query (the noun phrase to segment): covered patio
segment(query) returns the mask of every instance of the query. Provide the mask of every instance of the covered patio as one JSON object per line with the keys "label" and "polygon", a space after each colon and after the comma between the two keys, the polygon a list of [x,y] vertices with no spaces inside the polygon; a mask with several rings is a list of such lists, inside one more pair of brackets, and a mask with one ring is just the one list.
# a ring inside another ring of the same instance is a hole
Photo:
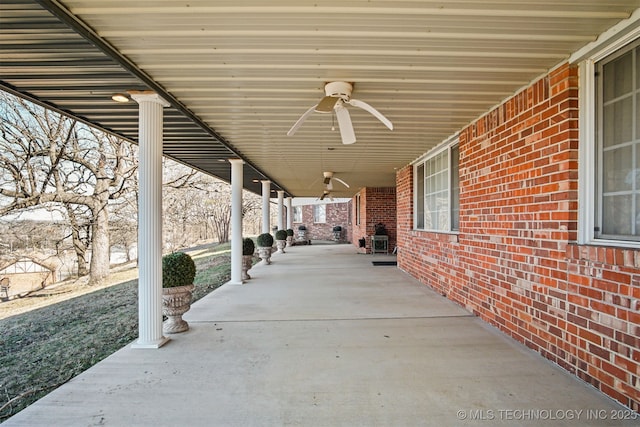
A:
{"label": "covered patio", "polygon": [[5,422],[5,426],[170,425],[248,426],[282,425],[315,426],[438,426],[461,425],[532,425],[551,420],[554,425],[637,425],[637,420],[615,421],[615,414],[631,414],[613,401],[428,288],[395,267],[373,266],[372,261],[393,260],[391,256],[357,254],[351,245],[315,245],[290,248],[286,254],[274,254],[272,266],[255,266],[250,272],[254,278],[242,286],[226,285],[196,303],[185,317],[192,327],[187,333],[176,335],[159,351],[138,351],[129,345]]}
{"label": "covered patio", "polygon": [[[359,424],[403,424],[401,416],[418,416],[404,424],[458,425],[454,410],[481,410],[475,417],[497,416],[495,411],[526,408],[605,409],[575,422],[611,425],[607,395],[637,412],[640,399],[640,202],[640,161],[640,0],[561,0],[542,2],[529,0],[444,2],[334,1],[128,2],[117,0],[10,0],[0,3],[0,88],[86,122],[139,145],[140,336],[136,347],[162,350],[133,352],[129,347],[19,417],[51,416],[51,412],[122,421],[173,413],[183,425],[206,412],[207,424],[299,424],[298,419],[332,425],[357,417]],[[167,341],[161,329],[162,154],[232,184],[232,283],[197,305],[189,315],[194,327],[190,333]],[[269,200],[278,197],[278,229],[285,227],[283,212],[294,197],[350,197],[352,247],[297,247],[270,269],[257,267],[254,281],[240,288],[242,207],[242,189],[263,195],[263,231],[269,231]],[[378,222],[387,224],[401,269],[372,267],[367,256],[355,254],[358,239],[370,238]],[[561,372],[519,347],[517,340],[567,370]],[[600,397],[568,377],[571,373],[604,393]],[[174,396],[186,396],[184,409],[168,409]],[[494,325],[516,341],[496,333],[481,321]],[[313,254],[326,251],[335,256],[319,261]],[[601,94],[615,86],[615,96],[605,100]],[[327,93],[327,86],[349,89]]]}

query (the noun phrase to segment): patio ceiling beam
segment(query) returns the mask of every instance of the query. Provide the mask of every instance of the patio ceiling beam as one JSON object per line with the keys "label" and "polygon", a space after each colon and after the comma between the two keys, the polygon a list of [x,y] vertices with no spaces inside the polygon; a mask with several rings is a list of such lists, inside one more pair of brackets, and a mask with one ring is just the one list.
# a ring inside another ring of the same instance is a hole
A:
{"label": "patio ceiling beam", "polygon": [[[547,71],[543,68],[521,67],[506,68],[496,69],[491,67],[469,66],[427,66],[403,65],[383,66],[375,64],[369,65],[352,65],[348,68],[355,71],[403,72],[401,71],[424,72],[471,73],[478,72],[498,74],[519,73],[529,73],[531,72],[540,73]],[[209,62],[192,65],[191,70],[266,70],[279,70],[281,69],[293,71],[298,70],[343,70],[345,65],[339,64],[332,65],[324,64],[270,64],[266,63],[254,64],[228,63],[225,64]],[[150,63],[146,65],[158,71],[169,70],[183,69],[185,65],[178,63],[169,64],[165,63]]]}
{"label": "patio ceiling beam", "polygon": [[437,57],[504,58],[555,59],[560,60],[566,57],[566,54],[551,52],[531,52],[501,51],[458,51],[407,49],[400,46],[396,50],[365,49],[347,49],[297,48],[269,49],[236,48],[188,47],[183,49],[177,48],[147,48],[143,49],[133,48],[122,49],[122,54],[129,55],[147,54],[152,55],[230,55],[244,56],[249,55],[263,55],[268,56],[282,54],[320,56],[327,55],[342,55],[349,58],[361,56],[375,56],[380,55],[392,57]]}
{"label": "patio ceiling beam", "polygon": [[[304,30],[214,30],[198,29],[179,30],[171,30],[172,37],[182,37],[186,38],[193,37],[239,37],[279,37],[287,39],[306,38],[312,37],[322,39],[335,38],[339,39],[356,40],[380,37],[391,39],[420,40],[437,39],[466,40],[470,38],[477,40],[497,41],[504,40],[571,42],[580,42],[585,43],[593,40],[592,36],[563,34],[510,32],[501,33],[437,32],[394,32],[343,30],[324,31]],[[102,37],[111,38],[152,37],[159,38],[168,36],[166,30],[109,30],[102,33]]]}
{"label": "patio ceiling beam", "polygon": [[[163,78],[164,82],[188,82],[192,83],[194,87],[210,82],[233,82],[237,83],[246,82],[254,82],[259,79],[261,83],[296,82],[311,82],[324,84],[326,79],[322,77],[261,77],[258,79],[254,76],[207,76],[189,77],[172,76]],[[358,81],[361,83],[404,83],[444,85],[449,84],[456,85],[461,84],[474,85],[474,87],[492,85],[498,86],[503,84],[522,85],[527,82],[521,79],[516,80],[500,79],[493,80],[455,79],[450,77],[445,79],[388,77],[384,78],[369,78],[363,77]]]}
{"label": "patio ceiling beam", "polygon": [[[118,15],[126,13],[134,13],[142,15],[151,15],[158,13],[175,15],[180,14],[246,14],[277,15],[294,13],[320,15],[332,15],[337,13],[347,15],[378,15],[384,17],[395,15],[403,15],[473,17],[481,16],[554,18],[563,17],[589,19],[623,19],[629,16],[623,13],[612,11],[571,10],[571,2],[556,1],[556,6],[549,6],[541,8],[537,2],[532,1],[529,9],[470,8],[436,7],[404,8],[372,7],[316,6],[255,6],[194,6],[178,7],[153,5],[141,7],[129,7],[125,10],[117,7],[93,7],[89,8],[77,7],[72,11],[79,15]],[[475,1],[479,4],[484,4],[484,1]]]}

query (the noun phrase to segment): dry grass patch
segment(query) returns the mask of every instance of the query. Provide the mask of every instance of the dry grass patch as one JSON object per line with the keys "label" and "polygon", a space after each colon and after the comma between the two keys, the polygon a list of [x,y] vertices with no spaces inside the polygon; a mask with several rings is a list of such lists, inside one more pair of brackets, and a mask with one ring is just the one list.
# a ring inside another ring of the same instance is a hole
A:
{"label": "dry grass patch", "polygon": [[[115,284],[108,284],[122,280],[122,275],[116,274],[101,288],[90,288],[76,285],[76,290],[64,288],[50,291],[51,296],[34,296],[32,302],[39,308],[26,310],[24,302],[16,309],[19,313],[0,320],[0,422],[21,410],[49,392],[134,340],[137,336],[138,315],[137,294],[137,279]],[[195,281],[194,300],[200,299],[230,279],[230,258],[228,244],[215,247],[191,253],[196,263],[197,273]]]}

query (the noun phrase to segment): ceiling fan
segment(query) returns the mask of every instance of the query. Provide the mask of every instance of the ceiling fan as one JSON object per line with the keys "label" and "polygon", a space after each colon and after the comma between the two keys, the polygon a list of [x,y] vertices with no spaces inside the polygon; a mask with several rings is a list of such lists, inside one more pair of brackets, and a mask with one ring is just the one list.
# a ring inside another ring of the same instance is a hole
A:
{"label": "ceiling fan", "polygon": [[325,88],[325,96],[318,103],[307,110],[290,129],[286,134],[291,137],[300,127],[303,123],[313,112],[324,113],[330,113],[335,112],[343,144],[351,144],[356,142],[356,138],[351,119],[346,104],[363,109],[373,115],[385,125],[388,129],[393,130],[393,125],[387,118],[374,108],[365,102],[350,97],[354,86],[351,83],[338,81],[326,83]]}
{"label": "ceiling fan", "polygon": [[334,172],[326,171],[328,172],[323,172],[323,178],[324,176],[323,182],[326,187],[329,191],[333,189],[333,185],[332,181],[335,180],[339,182],[345,186],[345,187],[350,188],[349,184],[348,184],[343,180],[339,178],[334,176]]}
{"label": "ceiling fan", "polygon": [[322,194],[319,198],[320,201],[324,200],[327,196],[332,201],[334,200],[332,195],[333,185],[333,180],[337,181],[344,185],[345,187],[350,188],[349,184],[348,184],[343,180],[334,176],[334,172],[328,171],[323,172],[323,184],[326,186]]}
{"label": "ceiling fan", "polygon": [[333,201],[333,196],[332,198],[331,191],[329,190],[324,190],[322,194],[319,198],[320,201],[324,200],[327,197],[329,197],[330,200]]}

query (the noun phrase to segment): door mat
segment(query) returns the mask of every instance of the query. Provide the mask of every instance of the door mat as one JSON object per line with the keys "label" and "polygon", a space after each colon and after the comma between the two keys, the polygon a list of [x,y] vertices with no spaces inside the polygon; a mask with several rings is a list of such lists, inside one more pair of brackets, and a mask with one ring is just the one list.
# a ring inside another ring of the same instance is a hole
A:
{"label": "door mat", "polygon": [[372,264],[375,266],[397,266],[397,261],[372,261]]}

